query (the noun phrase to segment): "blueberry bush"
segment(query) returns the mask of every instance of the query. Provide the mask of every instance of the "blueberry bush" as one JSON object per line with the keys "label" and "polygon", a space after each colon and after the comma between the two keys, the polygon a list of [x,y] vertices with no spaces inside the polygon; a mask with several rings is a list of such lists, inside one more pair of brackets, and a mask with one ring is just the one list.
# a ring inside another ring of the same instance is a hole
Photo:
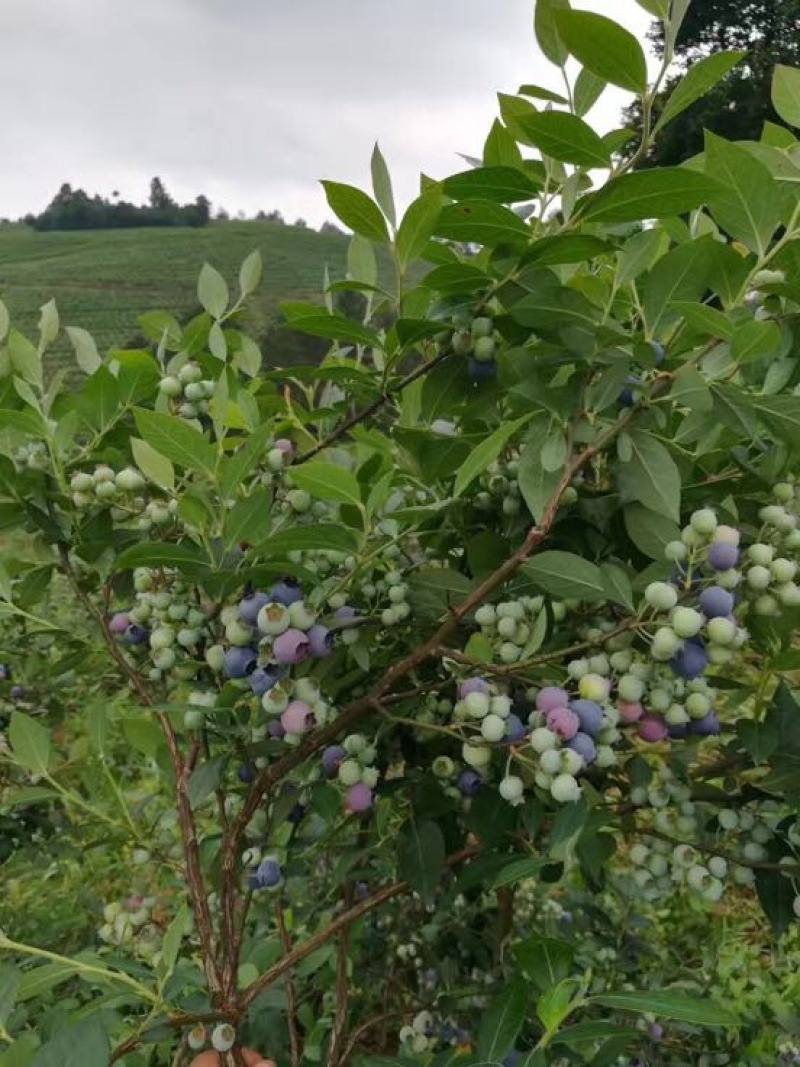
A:
{"label": "blueberry bush", "polygon": [[[641,0],[665,25],[665,67],[650,83],[641,46],[621,25],[558,0],[538,0],[534,24],[541,51],[565,75],[563,96],[531,85],[504,96],[480,158],[444,181],[423,178],[419,197],[399,217],[380,150],[372,159],[373,193],[325,181],[329,206],[353,233],[346,279],[326,279],[322,302],[283,305],[290,327],[331,342],[321,365],[286,371],[241,331],[244,305],[260,281],[257,254],[243,263],[235,293],[211,265],[199,277],[200,315],[188,323],[148,314],[151,348],[100,353],[84,329],[65,328],[76,354],[76,379],[43,372],[62,326],[54,303],[43,306],[38,340],[23,337],[0,306],[0,659],[0,863],[0,1065],[346,1067],[786,1064],[800,1062],[795,962],[800,944],[800,705],[796,696],[800,591],[800,204],[797,198],[800,71],[776,69],[773,96],[784,125],[767,125],[759,142],[731,143],[708,133],[704,154],[677,168],[635,170],[655,136],[742,58],[716,53],[691,67],[654,126],[650,115],[687,2]],[[641,99],[644,128],[598,135],[584,118],[609,84]],[[363,317],[334,312],[337,293],[360,293]],[[393,286],[378,284],[376,245],[395,265]]]}

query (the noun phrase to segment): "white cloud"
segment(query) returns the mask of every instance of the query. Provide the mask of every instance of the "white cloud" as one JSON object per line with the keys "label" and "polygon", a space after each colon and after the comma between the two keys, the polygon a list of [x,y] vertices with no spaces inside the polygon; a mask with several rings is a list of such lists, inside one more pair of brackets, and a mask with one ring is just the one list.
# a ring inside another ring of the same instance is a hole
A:
{"label": "white cloud", "polygon": [[[560,74],[537,52],[532,31],[532,0],[205,0],[56,0],[5,0],[0,8],[0,35],[5,45],[0,77],[5,158],[0,180],[0,214],[13,217],[43,207],[63,180],[104,194],[116,189],[136,202],[145,198],[150,176],[159,173],[176,196],[187,200],[202,191],[232,211],[280,208],[289,219],[301,214],[315,224],[330,216],[317,180],[323,177],[367,185],[372,144],[377,137],[389,162],[401,204],[415,196],[420,170],[439,177],[460,168],[457,152],[478,153],[496,111],[496,91],[514,92],[522,81],[560,87]],[[634,0],[579,0],[579,5],[614,17],[642,39],[650,19]],[[609,89],[591,117],[606,130],[616,125],[626,95]]]}

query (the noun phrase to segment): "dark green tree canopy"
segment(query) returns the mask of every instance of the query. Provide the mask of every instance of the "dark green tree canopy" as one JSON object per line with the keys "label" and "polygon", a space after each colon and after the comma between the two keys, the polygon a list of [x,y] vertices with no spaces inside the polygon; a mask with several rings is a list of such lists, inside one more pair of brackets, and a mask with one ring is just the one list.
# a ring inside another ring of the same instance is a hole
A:
{"label": "dark green tree canopy", "polygon": [[[773,108],[770,95],[772,72],[777,63],[795,67],[800,61],[800,0],[703,0],[690,5],[676,41],[675,56],[682,73],[695,62],[706,56],[724,51],[740,50],[748,54],[725,80],[705,95],[663,131],[639,166],[676,165],[702,151],[705,129],[732,140],[759,140],[766,121],[780,122]],[[654,23],[650,38],[658,54],[663,56],[665,45],[663,24]],[[679,79],[678,73],[668,79],[655,108],[656,117]],[[641,122],[641,106],[638,101],[624,113],[628,124]]]}

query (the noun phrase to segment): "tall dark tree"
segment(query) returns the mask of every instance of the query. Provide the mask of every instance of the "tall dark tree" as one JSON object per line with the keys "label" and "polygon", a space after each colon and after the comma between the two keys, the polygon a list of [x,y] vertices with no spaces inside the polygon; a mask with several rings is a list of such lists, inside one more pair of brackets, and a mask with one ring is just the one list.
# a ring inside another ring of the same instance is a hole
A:
{"label": "tall dark tree", "polygon": [[[772,71],[777,63],[800,67],[800,0],[693,0],[676,40],[675,59],[683,72],[703,57],[723,51],[739,50],[746,52],[745,58],[726,78],[665,128],[640,166],[664,166],[679,163],[703,151],[704,129],[733,140],[760,140],[765,121],[780,122],[771,104]],[[655,23],[649,36],[658,54],[663,57],[665,44],[663,24]],[[678,73],[669,79],[654,109],[656,118],[663,106],[663,102],[680,79]],[[635,126],[641,122],[641,105],[637,103],[625,112],[626,121]]]}

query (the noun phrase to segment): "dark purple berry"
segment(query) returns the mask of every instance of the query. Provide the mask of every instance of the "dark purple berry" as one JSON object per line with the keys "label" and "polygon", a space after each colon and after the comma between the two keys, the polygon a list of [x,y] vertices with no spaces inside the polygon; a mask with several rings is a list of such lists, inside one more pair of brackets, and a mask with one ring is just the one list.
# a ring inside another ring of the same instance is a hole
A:
{"label": "dark purple berry", "polygon": [[467,370],[469,378],[474,382],[480,382],[495,379],[497,372],[497,366],[494,361],[486,362],[480,362],[473,357],[469,357]]}
{"label": "dark purple berry", "polygon": [[475,795],[479,790],[483,784],[483,780],[477,772],[471,769],[465,769],[459,776],[457,782],[457,787],[463,796],[470,797]]}
{"label": "dark purple berry", "polygon": [[255,591],[245,596],[240,602],[239,607],[239,617],[244,624],[251,626],[256,626],[258,613],[271,600],[265,592]]}
{"label": "dark purple berry", "polygon": [[675,725],[670,725],[668,728],[668,734],[671,740],[683,740],[688,736],[689,730],[687,722]]}
{"label": "dark purple berry", "polygon": [[726,542],[718,542],[710,545],[708,551],[708,561],[710,565],[714,570],[723,571],[736,567],[739,559],[739,550],[737,546]]}
{"label": "dark purple berry", "polygon": [[698,639],[692,639],[686,643],[681,651],[669,661],[673,672],[686,680],[692,680],[701,676],[708,665],[708,657],[702,642]]}
{"label": "dark purple berry", "polygon": [[629,388],[625,388],[618,394],[618,405],[623,408],[629,408],[634,407],[636,402],[633,390]]}
{"label": "dark purple berry", "polygon": [[249,684],[252,691],[255,696],[260,697],[273,688],[280,679],[280,675],[277,670],[263,667],[256,667],[249,676]]}
{"label": "dark purple berry", "polygon": [[285,737],[286,732],[280,720],[278,719],[274,719],[269,722],[267,728],[267,733],[271,738],[280,740]]}
{"label": "dark purple berry", "polygon": [[256,653],[252,648],[235,646],[225,651],[224,672],[228,679],[241,679],[247,677],[255,671],[258,664],[258,658]]}
{"label": "dark purple berry", "polygon": [[323,750],[321,759],[324,772],[327,777],[331,777],[337,773],[339,766],[347,756],[347,752],[343,746],[339,745],[332,745]]}
{"label": "dark purple berry", "polygon": [[305,816],[306,808],[302,803],[297,802],[289,813],[287,820],[294,825],[299,824]]}
{"label": "dark purple berry", "polygon": [[307,633],[311,655],[317,658],[323,658],[330,654],[333,646],[333,634],[323,625],[317,624],[310,628]]}
{"label": "dark purple berry", "polygon": [[335,610],[335,619],[340,622],[350,621],[358,616],[358,612],[353,606],[345,605]]}
{"label": "dark purple berry", "polygon": [[22,685],[16,684],[11,687],[10,691],[10,695],[11,699],[16,700],[22,699],[25,695],[25,690]]}
{"label": "dark purple berry", "polygon": [[655,366],[660,367],[666,362],[666,354],[663,346],[658,342],[653,341],[651,344]]}
{"label": "dark purple berry", "polygon": [[700,598],[700,608],[707,618],[726,617],[732,614],[735,604],[735,598],[731,592],[718,586],[712,586],[702,592]]}
{"label": "dark purple berry", "polygon": [[133,623],[127,627],[123,636],[124,643],[131,646],[136,646],[144,644],[149,640],[150,634],[148,629],[138,624]]}
{"label": "dark purple berry", "polygon": [[506,721],[506,739],[512,744],[518,744],[526,737],[526,727],[518,716],[512,713]]}
{"label": "dark purple berry", "polygon": [[721,725],[717,715],[713,712],[710,712],[700,720],[692,720],[688,725],[689,733],[699,736],[716,736],[720,734],[721,730]]}
{"label": "dark purple berry", "polygon": [[241,765],[238,770],[237,774],[240,781],[244,784],[249,784],[255,779],[255,771],[253,767],[249,765]]}

